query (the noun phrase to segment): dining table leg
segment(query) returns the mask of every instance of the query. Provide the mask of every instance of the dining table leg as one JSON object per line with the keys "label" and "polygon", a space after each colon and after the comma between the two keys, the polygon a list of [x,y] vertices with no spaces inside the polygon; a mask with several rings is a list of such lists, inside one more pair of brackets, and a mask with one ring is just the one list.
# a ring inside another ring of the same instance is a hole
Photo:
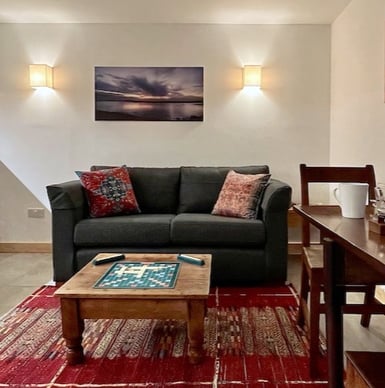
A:
{"label": "dining table leg", "polygon": [[331,388],[344,388],[344,383],[343,322],[343,317],[342,308],[345,303],[345,291],[343,286],[344,260],[344,250],[334,241],[329,238],[323,239],[324,249],[324,275],[326,318],[327,364],[328,362],[328,386]]}

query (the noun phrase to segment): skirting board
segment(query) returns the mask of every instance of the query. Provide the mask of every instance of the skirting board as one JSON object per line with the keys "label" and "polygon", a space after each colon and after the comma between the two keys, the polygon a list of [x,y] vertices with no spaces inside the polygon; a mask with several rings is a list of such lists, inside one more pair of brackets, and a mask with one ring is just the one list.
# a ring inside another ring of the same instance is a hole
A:
{"label": "skirting board", "polygon": [[14,243],[11,242],[7,243],[0,243],[0,253],[51,253],[52,251],[52,247],[51,243]]}

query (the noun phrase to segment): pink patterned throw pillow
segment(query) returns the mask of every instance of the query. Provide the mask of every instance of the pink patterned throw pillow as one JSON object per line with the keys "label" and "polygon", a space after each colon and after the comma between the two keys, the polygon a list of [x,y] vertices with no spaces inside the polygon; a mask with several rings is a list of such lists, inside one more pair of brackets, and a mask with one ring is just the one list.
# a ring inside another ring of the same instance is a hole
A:
{"label": "pink patterned throw pillow", "polygon": [[227,175],[216,203],[211,214],[217,215],[250,219],[256,219],[258,207],[263,192],[270,178],[270,174],[257,174],[253,175],[249,174],[239,174],[232,170],[230,170]]}
{"label": "pink patterned throw pillow", "polygon": [[122,167],[87,172],[76,171],[76,174],[79,176],[81,183],[85,190],[90,210],[90,216],[94,218],[120,214],[140,213],[140,211],[131,182],[127,168],[124,166]]}

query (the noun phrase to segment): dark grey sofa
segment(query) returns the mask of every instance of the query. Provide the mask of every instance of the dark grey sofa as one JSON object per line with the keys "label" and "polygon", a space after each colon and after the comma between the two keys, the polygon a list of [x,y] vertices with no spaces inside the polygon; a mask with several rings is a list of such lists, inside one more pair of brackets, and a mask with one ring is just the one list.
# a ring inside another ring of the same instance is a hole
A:
{"label": "dark grey sofa", "polygon": [[46,186],[52,210],[53,273],[55,281],[62,282],[67,280],[95,256],[100,252],[211,253],[213,257],[212,268],[212,285],[244,285],[266,283],[281,283],[286,280],[287,258],[287,214],[291,199],[291,188],[286,184],[272,177],[264,192],[257,219],[246,219],[219,216],[210,214],[217,199],[228,171],[232,169],[239,173],[253,174],[269,172],[269,166],[256,166],[228,167],[191,167],[169,168],[138,167],[128,168],[136,197],[141,210],[140,214],[125,215],[97,218],[89,218],[85,193],[79,180]]}

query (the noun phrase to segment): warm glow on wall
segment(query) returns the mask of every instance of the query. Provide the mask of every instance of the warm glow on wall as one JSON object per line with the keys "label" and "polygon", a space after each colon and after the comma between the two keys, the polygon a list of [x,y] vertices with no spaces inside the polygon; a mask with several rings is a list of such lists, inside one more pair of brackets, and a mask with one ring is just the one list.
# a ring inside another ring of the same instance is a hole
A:
{"label": "warm glow on wall", "polygon": [[259,87],[261,86],[261,66],[257,65],[245,65],[243,69],[243,85],[244,87],[248,86]]}
{"label": "warm glow on wall", "polygon": [[53,68],[45,64],[31,64],[33,65],[29,65],[30,79],[30,85],[32,88],[47,87],[52,88],[53,86]]}

